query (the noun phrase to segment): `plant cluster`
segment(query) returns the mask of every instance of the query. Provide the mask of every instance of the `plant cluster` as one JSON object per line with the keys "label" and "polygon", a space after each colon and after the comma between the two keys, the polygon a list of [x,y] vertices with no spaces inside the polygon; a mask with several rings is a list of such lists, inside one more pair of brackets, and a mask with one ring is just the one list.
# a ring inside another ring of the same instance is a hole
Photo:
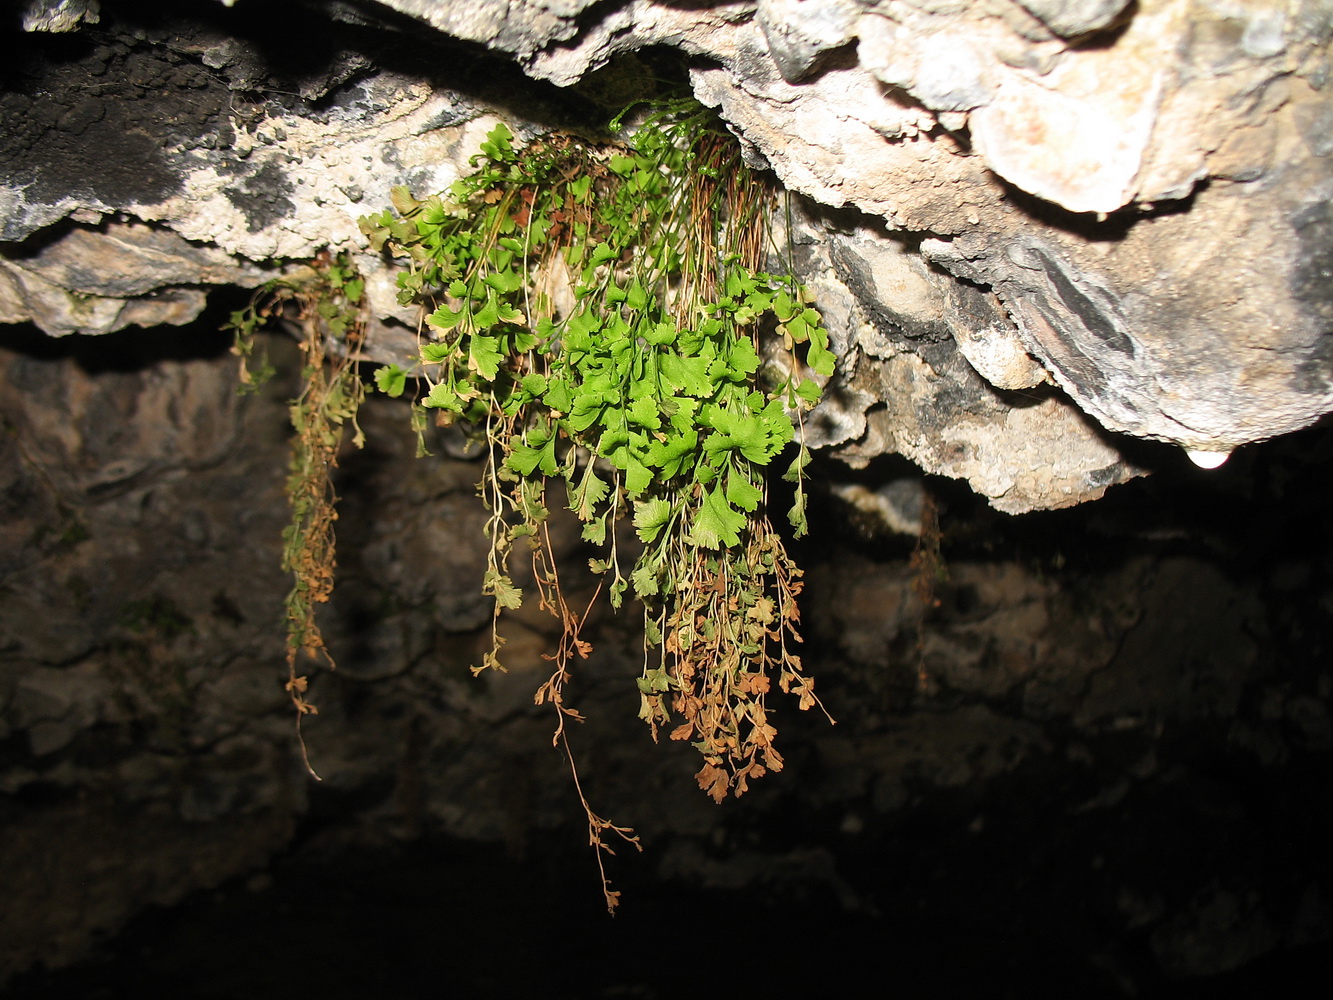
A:
{"label": "plant cluster", "polygon": [[[381,389],[399,395],[412,375],[430,381],[423,405],[482,429],[491,448],[480,490],[490,510],[491,557],[483,584],[499,614],[524,600],[507,567],[521,539],[532,542],[537,598],[565,624],[552,678],[537,695],[568,713],[561,700],[570,660],[589,651],[578,633],[587,611],[567,607],[545,526],[554,482],[563,483],[564,501],[583,523],[583,538],[601,551],[591,562],[616,608],[631,594],[643,607],[645,646],[640,715],[653,731],[692,742],[705,758],[696,780],[717,801],[783,765],[766,699],[774,686],[796,695],[803,710],[819,704],[797,653],[801,575],[769,519],[767,468],[791,445],[802,414],[820,398],[817,382],[800,373],[833,374],[828,337],[806,291],[787,273],[769,273],[774,190],[743,163],[735,144],[696,103],[658,107],[624,145],[600,146],[557,135],[519,147],[503,123],[492,129],[472,163],[476,170],[443,193],[421,199],[395,188],[393,210],[360,220],[373,249],[401,258],[400,301],[424,304],[425,328],[419,369],[383,368],[376,375]],[[796,497],[788,517],[798,535],[807,529],[802,471],[810,454],[798,441],[784,473]],[[759,351],[764,333],[786,346],[783,364],[767,364]],[[494,643],[479,669],[502,667],[502,636],[493,628]],[[636,538],[615,530],[619,519],[630,519]]]}
{"label": "plant cluster", "polygon": [[[488,442],[480,491],[489,511],[490,556],[481,587],[494,601],[491,648],[477,669],[503,669],[500,617],[526,599],[509,571],[514,558],[530,553],[536,600],[564,626],[537,703],[551,703],[600,862],[608,833],[637,845],[637,837],[597,815],[583,796],[564,724],[579,714],[564,701],[571,662],[592,648],[580,634],[591,607],[569,606],[547,525],[555,489],[581,522],[583,539],[598,551],[589,564],[614,608],[631,596],[642,608],[645,641],[639,714],[653,734],[692,742],[703,756],[697,783],[717,801],[746,792],[750,781],[783,766],[766,700],[774,687],[796,696],[801,710],[820,704],[798,656],[800,572],[769,519],[769,467],[782,456],[793,502],[787,516],[797,536],[807,530],[803,470],[811,457],[796,431],[821,392],[814,378],[834,372],[828,336],[806,290],[789,273],[765,269],[784,256],[769,235],[777,200],[769,182],[746,167],[735,144],[694,101],[657,106],[625,144],[599,145],[558,134],[521,146],[503,123],[488,134],[469,174],[443,193],[418,200],[405,187],[393,190],[393,209],[359,221],[373,249],[406,261],[398,279],[401,303],[423,305],[422,361],[410,371],[392,364],[375,371],[378,388],[398,397],[419,377],[430,386],[421,401],[443,423],[463,421]],[[254,354],[254,332],[275,315],[299,322],[305,361],[301,391],[289,408],[295,433],[286,488],[293,517],[284,534],[284,566],[294,578],[286,603],[288,690],[300,720],[312,712],[302,659],[332,662],[315,617],[333,589],[336,499],[331,478],[348,426],[362,444],[355,416],[366,391],[354,368],[362,338],[361,281],[343,259],[324,255],[310,268],[271,282],[231,319],[246,389],[273,370]],[[603,871],[608,907],[618,904]],[[413,406],[413,424],[421,431],[422,407]]]}
{"label": "plant cluster", "polygon": [[[335,666],[316,619],[317,609],[329,600],[334,589],[336,498],[332,478],[348,427],[353,428],[353,445],[361,448],[365,438],[355,419],[367,389],[357,374],[354,359],[364,334],[361,312],[364,283],[345,259],[323,256],[310,267],[263,285],[246,308],[233,312],[227,326],[235,334],[233,353],[241,358],[241,389],[253,390],[274,372],[266,356],[255,360],[255,334],[262,325],[277,316],[287,316],[299,324],[304,360],[301,391],[288,405],[293,434],[285,490],[292,517],[283,532],[282,568],[292,575],[293,584],[285,599],[287,680],[285,687],[297,712],[299,738],[301,718],[318,710],[306,697],[309,680],[297,667],[304,660],[321,660],[331,667]],[[301,739],[306,768],[318,779]]]}

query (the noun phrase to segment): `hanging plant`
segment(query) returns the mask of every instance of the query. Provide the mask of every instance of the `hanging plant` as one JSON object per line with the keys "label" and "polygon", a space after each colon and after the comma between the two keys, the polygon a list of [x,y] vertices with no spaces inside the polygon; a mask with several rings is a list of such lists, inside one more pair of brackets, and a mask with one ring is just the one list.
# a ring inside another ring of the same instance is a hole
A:
{"label": "hanging plant", "polygon": [[276,372],[265,354],[255,359],[256,332],[270,321],[282,316],[298,325],[304,360],[301,391],[289,404],[289,417],[293,432],[285,491],[291,516],[283,532],[282,568],[292,576],[292,586],[285,599],[287,692],[297,713],[297,734],[305,767],[317,779],[301,733],[301,719],[319,711],[308,699],[309,677],[300,671],[303,661],[322,661],[331,668],[335,665],[317,621],[317,609],[329,600],[334,590],[337,504],[332,475],[349,426],[353,431],[353,445],[362,447],[365,439],[356,417],[366,392],[353,360],[363,341],[362,302],[364,282],[343,256],[323,254],[307,266],[263,284],[245,308],[233,312],[224,328],[235,334],[232,352],[240,358],[240,390],[255,391]]}
{"label": "hanging plant", "polygon": [[[782,456],[796,499],[787,516],[797,535],[807,530],[802,470],[811,458],[799,436],[802,414],[820,398],[818,384],[803,371],[829,377],[835,367],[827,335],[805,289],[788,274],[767,272],[776,194],[767,179],[746,168],[734,141],[699,104],[683,101],[655,109],[625,145],[599,146],[566,136],[547,137],[519,149],[505,124],[495,126],[472,161],[474,172],[443,193],[421,199],[395,188],[394,209],[359,221],[373,248],[403,261],[399,301],[422,304],[425,331],[419,368],[384,367],[375,374],[380,389],[399,396],[412,376],[428,380],[423,406],[479,429],[489,445],[480,491],[489,509],[490,558],[481,586],[495,601],[491,648],[477,670],[503,669],[501,614],[528,599],[508,574],[509,556],[520,543],[534,548],[535,598],[564,625],[551,676],[536,695],[561,713],[556,738],[564,738],[564,688],[572,659],[590,651],[579,631],[588,611],[567,604],[546,524],[554,483],[564,484],[561,498],[583,523],[582,537],[602,551],[591,563],[612,606],[620,608],[630,594],[642,608],[645,652],[639,713],[653,734],[692,742],[705,759],[696,780],[713,799],[746,792],[750,780],[783,767],[766,701],[774,686],[795,695],[802,710],[819,704],[797,653],[801,575],[770,520],[767,469]],[[630,518],[640,545],[631,557],[618,546],[615,521]],[[759,347],[767,335],[785,346],[785,364],[766,364]],[[607,829],[632,837],[594,814],[585,799],[594,844]]]}

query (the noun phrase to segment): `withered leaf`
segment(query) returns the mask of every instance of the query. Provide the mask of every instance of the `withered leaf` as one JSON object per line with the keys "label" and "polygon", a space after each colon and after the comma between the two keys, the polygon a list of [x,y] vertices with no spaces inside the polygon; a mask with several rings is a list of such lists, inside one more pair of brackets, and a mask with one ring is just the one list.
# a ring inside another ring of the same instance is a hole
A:
{"label": "withered leaf", "polygon": [[729,780],[726,771],[710,764],[705,764],[695,776],[700,788],[718,803],[722,802],[726,797],[729,785]]}
{"label": "withered leaf", "polygon": [[772,622],[776,608],[774,601],[767,597],[758,597],[753,606],[748,609],[746,615],[748,619],[766,623]]}
{"label": "withered leaf", "polygon": [[798,681],[796,687],[799,698],[799,708],[804,711],[814,707],[817,703],[817,699],[814,694],[813,690],[814,684],[813,678],[801,677]]}
{"label": "withered leaf", "polygon": [[767,694],[770,689],[770,679],[766,674],[755,672],[749,672],[739,675],[738,686],[743,693],[759,695]]}
{"label": "withered leaf", "polygon": [[735,780],[735,796],[739,797],[748,791],[748,780],[751,776],[756,779],[763,777],[767,772],[763,765],[753,761],[748,765],[736,773]]}

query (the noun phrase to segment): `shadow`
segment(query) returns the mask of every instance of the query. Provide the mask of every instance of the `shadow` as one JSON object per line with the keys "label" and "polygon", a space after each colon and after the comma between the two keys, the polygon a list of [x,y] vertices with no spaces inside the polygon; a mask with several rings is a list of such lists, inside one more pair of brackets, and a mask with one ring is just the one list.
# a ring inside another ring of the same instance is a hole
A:
{"label": "shadow", "polygon": [[1074,212],[1022,190],[998,175],[991,174],[1004,190],[1006,200],[1030,219],[1050,228],[1069,234],[1089,243],[1115,243],[1123,240],[1134,227],[1146,220],[1184,214],[1190,211],[1197,196],[1209,186],[1208,180],[1202,180],[1185,198],[1139,206],[1128,206],[1099,219],[1095,213],[1082,213]]}
{"label": "shadow", "polygon": [[0,348],[39,361],[72,361],[87,374],[126,373],[148,369],[164,361],[179,362],[216,359],[226,354],[232,345],[232,336],[220,329],[228,308],[229,293],[241,290],[229,289],[212,295],[209,307],[194,321],[182,327],[160,326],[149,328],[129,327],[119,331],[100,335],[73,334],[61,337],[50,336],[31,324],[0,325]]}

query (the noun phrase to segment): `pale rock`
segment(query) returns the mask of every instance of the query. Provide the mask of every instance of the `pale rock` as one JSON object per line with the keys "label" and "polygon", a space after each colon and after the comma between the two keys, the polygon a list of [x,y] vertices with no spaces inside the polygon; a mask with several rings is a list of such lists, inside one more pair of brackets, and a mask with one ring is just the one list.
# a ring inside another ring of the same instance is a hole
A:
{"label": "pale rock", "polygon": [[810,74],[823,54],[842,47],[853,39],[854,7],[849,3],[823,0],[757,0],[755,17],[763,32],[770,53],[782,76],[789,82],[798,82]]}
{"label": "pale rock", "polygon": [[928,108],[936,112],[967,111],[988,103],[994,91],[990,61],[984,53],[985,35],[979,46],[975,33],[960,25],[933,30],[913,31],[909,26],[889,17],[866,15],[859,19],[856,26],[859,37],[858,53],[860,64],[882,82],[905,91]]}
{"label": "pale rock", "polygon": [[99,23],[100,0],[29,0],[22,18],[23,30],[27,32],[44,32],[59,33],[77,30],[81,25]]}
{"label": "pale rock", "polygon": [[[843,246],[831,275],[809,262],[801,273],[820,295],[843,361],[821,421],[825,442],[856,463],[893,448],[943,474],[962,475],[1006,510],[1072,502],[1136,472],[1108,456],[1117,432],[1216,453],[1307,426],[1333,407],[1329,246],[1333,243],[1330,54],[1333,25],[1321,0],[1296,0],[1279,8],[1262,0],[1122,0],[965,3],[960,0],[771,0],[700,5],[641,0],[599,4],[580,0],[389,0],[324,12],[368,40],[403,28],[400,17],[375,25],[375,7],[391,8],[421,25],[412,45],[448,35],[514,61],[528,76],[566,88],[626,52],[668,46],[688,56],[695,95],[718,110],[753,162],[767,162],[788,190],[862,221],[833,220],[821,241]],[[416,321],[398,306],[382,261],[367,254],[355,218],[388,204],[389,187],[404,182],[419,195],[442,189],[464,171],[498,103],[517,134],[531,136],[546,116],[521,101],[468,97],[401,68],[373,69],[368,55],[343,45],[320,74],[293,84],[298,100],[249,102],[240,96],[266,87],[264,62],[248,43],[215,30],[175,54],[209,71],[194,94],[220,107],[207,143],[182,134],[152,140],[114,191],[94,178],[78,190],[47,190],[0,169],[2,238],[16,243],[65,218],[149,221],[214,254],[205,277],[180,281],[178,263],[132,258],[149,293],[78,289],[24,251],[0,261],[0,317],[32,320],[50,332],[109,331],[131,323],[182,322],[200,308],[203,288],[233,267],[233,283],[255,284],[254,261],[308,257],[322,249],[353,252],[370,288],[370,358],[409,364],[415,351]],[[848,309],[834,287],[887,253],[916,258],[896,271],[910,289],[900,315],[935,318],[925,339],[894,330],[892,281],[879,294],[858,286]],[[134,101],[99,102],[70,98],[70,127],[104,128]],[[26,7],[73,28],[98,5],[33,1]],[[910,408],[939,405],[946,384],[952,423]],[[1029,410],[1004,393],[1032,390],[1042,402]],[[17,135],[31,108],[12,109]],[[863,223],[874,238],[842,239]],[[328,95],[317,110],[299,103]]]}
{"label": "pale rock", "polygon": [[1017,0],[1020,5],[1038,19],[1054,33],[1065,38],[1070,38],[1104,29],[1113,23],[1130,4],[1131,0]]}
{"label": "pale rock", "polygon": [[195,319],[207,299],[201,285],[256,284],[263,278],[259,268],[240,264],[231,255],[211,244],[192,244],[170,230],[132,222],[111,221],[98,228],[76,226],[34,254],[0,254],[0,322],[32,322],[50,335],[108,333],[128,326],[183,325]]}

